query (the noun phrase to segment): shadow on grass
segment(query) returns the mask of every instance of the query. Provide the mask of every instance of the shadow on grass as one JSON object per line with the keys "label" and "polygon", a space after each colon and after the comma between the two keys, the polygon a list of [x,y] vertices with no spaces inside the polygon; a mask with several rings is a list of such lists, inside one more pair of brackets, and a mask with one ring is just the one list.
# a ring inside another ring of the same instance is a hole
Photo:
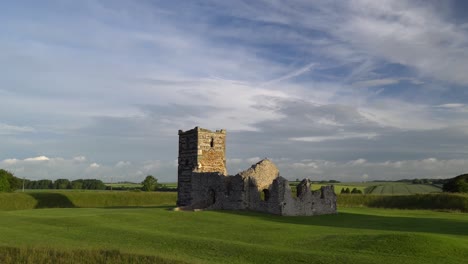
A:
{"label": "shadow on grass", "polygon": [[144,206],[112,206],[102,207],[98,207],[96,208],[105,209],[165,209],[169,211],[171,211],[176,207],[173,205],[168,205],[150,206],[146,206],[142,205]]}
{"label": "shadow on grass", "polygon": [[334,215],[308,216],[301,216],[297,217],[272,215],[254,212],[240,211],[216,211],[222,213],[239,215],[243,215],[256,218],[262,220],[283,223],[316,226],[345,228],[362,229],[391,231],[410,232],[421,232],[438,234],[461,235],[468,235],[468,221],[461,221],[446,219],[418,217],[395,217],[350,213],[341,213]]}
{"label": "shadow on grass", "polygon": [[37,202],[35,208],[75,208],[76,206],[70,201],[68,197],[62,194],[58,193],[52,193],[32,192],[27,194],[34,198]]}

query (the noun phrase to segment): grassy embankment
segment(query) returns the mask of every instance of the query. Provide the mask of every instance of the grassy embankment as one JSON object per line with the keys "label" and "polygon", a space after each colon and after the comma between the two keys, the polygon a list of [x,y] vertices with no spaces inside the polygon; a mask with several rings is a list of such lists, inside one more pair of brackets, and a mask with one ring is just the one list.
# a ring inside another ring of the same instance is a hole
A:
{"label": "grassy embankment", "polygon": [[116,192],[106,191],[94,191],[46,190],[44,191],[37,191],[10,193],[0,193],[0,210],[19,210],[39,208],[70,208],[79,207],[83,208],[96,207],[124,207],[163,206],[161,205],[169,206],[175,204],[176,196],[176,192],[138,192],[120,191]]}

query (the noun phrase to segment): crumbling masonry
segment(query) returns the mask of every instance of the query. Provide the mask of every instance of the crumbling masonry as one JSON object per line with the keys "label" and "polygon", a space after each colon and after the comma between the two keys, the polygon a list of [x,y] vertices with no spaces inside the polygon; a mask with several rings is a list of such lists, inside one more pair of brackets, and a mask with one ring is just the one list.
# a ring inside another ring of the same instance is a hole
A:
{"label": "crumbling masonry", "polygon": [[238,210],[249,210],[289,216],[331,214],[336,213],[336,196],[333,186],[323,186],[320,190],[311,191],[309,180],[305,179],[301,181],[296,190],[296,195],[293,195],[287,180],[279,175],[279,170],[271,161],[265,159],[253,165],[248,169],[234,176],[227,176],[225,153],[226,130],[211,131],[197,127],[187,131],[179,130],[178,184],[178,198],[177,205],[182,208],[193,209],[215,209]]}

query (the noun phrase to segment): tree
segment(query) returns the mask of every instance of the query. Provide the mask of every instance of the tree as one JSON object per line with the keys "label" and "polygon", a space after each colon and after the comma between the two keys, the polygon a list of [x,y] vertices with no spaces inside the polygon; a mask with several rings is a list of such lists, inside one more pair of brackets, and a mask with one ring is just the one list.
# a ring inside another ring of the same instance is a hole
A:
{"label": "tree", "polygon": [[43,180],[39,180],[38,179],[37,184],[35,189],[51,189],[53,188],[53,184],[52,180],[42,179]]}
{"label": "tree", "polygon": [[106,188],[105,184],[100,180],[94,179],[85,179],[81,181],[83,181],[83,184],[82,189],[99,190],[105,190]]}
{"label": "tree", "polygon": [[71,188],[74,189],[82,189],[83,187],[83,180],[81,179],[77,179],[79,180],[75,180],[71,182]]}
{"label": "tree", "polygon": [[70,183],[71,182],[67,179],[58,179],[54,181],[54,189],[67,189],[69,187]]}
{"label": "tree", "polygon": [[455,192],[468,193],[468,174],[463,174],[451,179],[444,184],[443,187],[443,191],[448,192]]}
{"label": "tree", "polygon": [[10,185],[7,179],[4,175],[0,175],[0,192],[6,192],[10,191]]}
{"label": "tree", "polygon": [[158,180],[151,175],[148,175],[145,179],[141,184],[143,185],[142,190],[145,191],[154,191],[157,189],[158,185]]}

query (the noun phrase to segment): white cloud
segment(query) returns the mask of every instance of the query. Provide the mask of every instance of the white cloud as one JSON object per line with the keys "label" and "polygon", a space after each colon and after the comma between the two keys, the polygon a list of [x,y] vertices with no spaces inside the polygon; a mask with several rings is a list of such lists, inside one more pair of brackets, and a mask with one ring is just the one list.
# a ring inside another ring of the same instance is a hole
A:
{"label": "white cloud", "polygon": [[374,139],[378,137],[378,133],[338,133],[337,135],[329,136],[316,136],[302,137],[290,138],[288,139],[294,141],[313,142],[335,141],[337,140],[358,139],[365,139],[369,140]]}
{"label": "white cloud", "polygon": [[93,168],[94,169],[99,168],[102,166],[96,163],[91,163],[89,166],[89,168]]}
{"label": "white cloud", "polygon": [[131,165],[131,162],[127,161],[119,161],[115,166],[119,168],[126,167]]}
{"label": "white cloud", "polygon": [[367,162],[367,160],[365,159],[360,158],[360,159],[355,160],[348,162],[350,165],[361,165]]}
{"label": "white cloud", "polygon": [[453,103],[448,103],[446,104],[442,104],[437,106],[437,107],[444,108],[462,108],[467,106],[465,104]]}
{"label": "white cloud", "polygon": [[29,162],[44,161],[49,161],[50,159],[48,157],[44,156],[37,156],[39,157],[28,158],[24,159],[24,161]]}
{"label": "white cloud", "polygon": [[261,160],[263,160],[259,157],[252,157],[245,160],[250,164],[254,164],[260,161]]}
{"label": "white cloud", "polygon": [[352,85],[356,87],[367,87],[384,86],[399,83],[400,81],[399,79],[385,78],[383,79],[379,79],[369,80],[354,82]]}
{"label": "white cloud", "polygon": [[37,131],[33,128],[28,126],[19,126],[11,125],[3,123],[0,123],[0,135],[13,135],[23,133],[29,133]]}
{"label": "white cloud", "polygon": [[281,163],[277,164],[281,171],[282,175],[286,175],[290,179],[303,178],[307,177],[313,180],[332,179],[344,181],[381,180],[391,180],[421,178],[447,178],[454,177],[463,173],[466,173],[468,160],[464,159],[453,159],[443,160],[431,158],[426,159],[377,162],[361,161],[363,160],[344,162],[340,162],[319,160],[291,163]]}
{"label": "white cloud", "polygon": [[310,63],[302,67],[287,74],[266,82],[261,85],[264,86],[265,86],[277,83],[296,77],[301,75],[311,70],[315,65],[315,63]]}
{"label": "white cloud", "polygon": [[2,161],[2,163],[9,164],[14,164],[18,162],[20,160],[16,159],[6,159]]}
{"label": "white cloud", "polygon": [[82,162],[86,161],[86,157],[84,156],[77,156],[73,158],[73,160],[78,162]]}

